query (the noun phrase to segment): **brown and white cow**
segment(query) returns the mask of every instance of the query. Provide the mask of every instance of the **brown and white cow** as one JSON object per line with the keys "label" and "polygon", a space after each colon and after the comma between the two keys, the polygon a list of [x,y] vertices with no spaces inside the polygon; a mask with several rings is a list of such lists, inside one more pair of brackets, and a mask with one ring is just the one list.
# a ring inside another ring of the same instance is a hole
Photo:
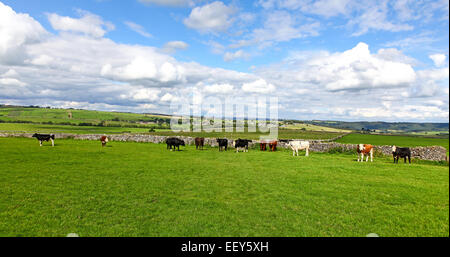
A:
{"label": "brown and white cow", "polygon": [[366,162],[368,162],[369,155],[370,153],[371,162],[373,162],[373,155],[374,149],[372,145],[368,144],[358,144],[357,146],[358,160],[359,163],[361,157],[361,162],[365,161],[364,160],[364,156],[365,154],[367,155]]}
{"label": "brown and white cow", "polygon": [[107,142],[109,141],[107,137],[108,136],[102,136],[100,139],[102,146],[103,147],[105,147]]}

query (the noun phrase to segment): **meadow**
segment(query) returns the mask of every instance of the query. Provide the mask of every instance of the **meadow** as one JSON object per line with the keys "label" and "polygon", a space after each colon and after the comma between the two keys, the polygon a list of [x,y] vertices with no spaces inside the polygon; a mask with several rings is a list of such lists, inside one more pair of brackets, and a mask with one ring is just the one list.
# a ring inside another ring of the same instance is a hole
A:
{"label": "meadow", "polygon": [[357,163],[355,154],[312,153],[308,156],[293,157],[291,151],[263,152],[251,150],[247,153],[219,152],[217,148],[206,147],[204,151],[198,151],[192,146],[183,147],[181,151],[169,152],[164,144],[120,142],[111,142],[103,149],[97,141],[57,140],[54,148],[48,142],[41,148],[35,139],[17,138],[0,138],[0,236],[64,236],[70,233],[78,233],[81,237],[94,236],[349,236],[363,237],[370,233],[376,233],[382,237],[413,236],[449,236],[449,166],[430,163],[393,164],[391,158],[375,158],[373,163]]}

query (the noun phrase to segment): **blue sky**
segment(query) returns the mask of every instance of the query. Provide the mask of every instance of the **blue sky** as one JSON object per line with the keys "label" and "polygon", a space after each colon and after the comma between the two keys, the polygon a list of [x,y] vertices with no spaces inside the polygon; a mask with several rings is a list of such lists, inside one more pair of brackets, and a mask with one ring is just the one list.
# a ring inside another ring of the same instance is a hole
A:
{"label": "blue sky", "polygon": [[170,113],[170,101],[179,101],[199,90],[205,97],[218,96],[223,99],[245,96],[259,97],[278,96],[280,118],[342,120],[426,121],[448,122],[448,43],[449,34],[448,1],[413,1],[285,0],[231,1],[185,0],[121,0],[45,1],[0,0],[0,99],[0,103],[44,105],[104,110]]}

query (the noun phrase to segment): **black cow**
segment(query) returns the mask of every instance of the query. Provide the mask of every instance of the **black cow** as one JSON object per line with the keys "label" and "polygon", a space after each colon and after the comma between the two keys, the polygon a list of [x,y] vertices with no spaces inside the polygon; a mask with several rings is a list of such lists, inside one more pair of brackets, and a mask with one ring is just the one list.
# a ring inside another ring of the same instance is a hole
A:
{"label": "black cow", "polygon": [[227,150],[228,144],[228,140],[226,139],[220,139],[218,138],[216,139],[219,146],[219,151],[223,151],[222,150],[223,147],[226,152]]}
{"label": "black cow", "polygon": [[394,160],[394,163],[398,163],[399,158],[404,158],[404,163],[406,163],[406,159],[408,156],[408,160],[410,164],[411,162],[411,152],[410,148],[406,147],[407,148],[401,148],[394,146],[392,148],[392,152]]}
{"label": "black cow", "polygon": [[238,152],[240,150],[247,152],[248,152],[248,143],[253,141],[251,140],[242,139],[238,139],[233,142],[233,146],[236,148],[236,152]]}
{"label": "black cow", "polygon": [[174,151],[177,146],[179,152],[180,149],[179,148],[180,145],[185,146],[185,142],[182,140],[178,138],[168,138],[166,139],[167,149],[170,149],[172,152],[172,145],[173,147]]}
{"label": "black cow", "polygon": [[39,141],[41,147],[42,145],[42,141],[47,141],[47,143],[50,139],[52,143],[52,146],[54,146],[54,142],[55,136],[52,134],[40,134],[36,133],[31,136],[37,138],[38,142]]}

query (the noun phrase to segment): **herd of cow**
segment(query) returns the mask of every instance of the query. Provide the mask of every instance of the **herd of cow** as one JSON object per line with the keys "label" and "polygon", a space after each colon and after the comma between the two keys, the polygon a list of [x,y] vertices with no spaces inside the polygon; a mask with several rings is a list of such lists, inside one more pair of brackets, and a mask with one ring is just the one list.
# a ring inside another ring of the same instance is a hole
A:
{"label": "herd of cow", "polygon": [[[308,141],[290,140],[278,140],[281,142],[287,143],[293,151],[293,156],[298,155],[298,150],[306,150],[305,156],[309,156],[309,150],[310,144]],[[370,155],[371,163],[373,160],[374,147],[369,144],[359,144],[357,147],[358,161],[364,162],[364,158],[365,154],[367,163]],[[410,148],[402,148],[393,146],[392,151],[394,163],[398,163],[399,158],[404,158],[404,162],[406,163],[406,157],[411,164],[411,152]],[[180,146],[185,146],[185,142],[178,138],[172,137],[166,139],[167,149],[180,151]],[[233,140],[233,147],[238,151],[248,152],[249,144],[253,140],[241,139]],[[275,140],[260,140],[259,145],[261,151],[266,151],[268,145],[270,151],[276,151],[278,142]],[[55,136],[52,134],[39,134],[35,133],[32,137],[36,137],[42,147],[42,141],[51,141],[53,147]],[[228,139],[223,139],[217,138],[218,147],[219,151],[227,151],[228,145]],[[194,140],[197,150],[203,149],[205,138],[198,137]],[[100,140],[103,148],[108,141],[107,136],[101,136]]]}

